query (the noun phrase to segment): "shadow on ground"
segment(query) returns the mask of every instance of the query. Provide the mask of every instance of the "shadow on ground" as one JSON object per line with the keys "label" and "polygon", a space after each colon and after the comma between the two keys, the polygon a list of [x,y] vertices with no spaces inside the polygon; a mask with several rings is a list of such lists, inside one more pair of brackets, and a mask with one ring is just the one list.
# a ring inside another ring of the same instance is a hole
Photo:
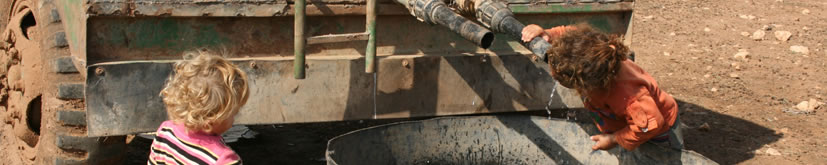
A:
{"label": "shadow on ground", "polygon": [[[754,151],[768,144],[779,140],[783,135],[777,133],[773,130],[747,120],[719,113],[701,106],[681,100],[677,100],[680,110],[681,121],[689,127],[684,132],[685,148],[699,153],[722,164],[733,164],[745,161],[756,156]],[[700,127],[705,123],[709,125],[709,129]],[[722,150],[726,151],[727,155],[717,154]]]}

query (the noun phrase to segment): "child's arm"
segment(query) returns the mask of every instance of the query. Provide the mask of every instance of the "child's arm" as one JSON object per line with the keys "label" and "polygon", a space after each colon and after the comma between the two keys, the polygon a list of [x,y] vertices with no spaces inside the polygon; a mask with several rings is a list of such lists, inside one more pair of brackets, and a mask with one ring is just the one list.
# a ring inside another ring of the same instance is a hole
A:
{"label": "child's arm", "polygon": [[[554,28],[544,30],[544,31],[549,38],[555,38],[561,36],[567,31],[577,29],[573,26],[555,26],[557,27],[552,27]],[[546,39],[546,41],[549,41],[551,39]]]}
{"label": "child's arm", "polygon": [[533,38],[538,37],[542,37],[545,41],[549,42],[552,38],[555,38],[560,36],[569,30],[573,30],[576,28],[573,26],[557,26],[550,29],[544,29],[538,25],[534,24],[532,24],[525,27],[524,28],[522,32],[522,36],[521,39],[525,42],[530,42]]}
{"label": "child's arm", "polygon": [[635,101],[627,107],[627,123],[629,123],[628,127],[622,129],[614,133],[615,140],[619,145],[628,150],[633,150],[643,143],[656,136],[663,133],[669,129],[668,125],[654,100],[648,92],[645,92]]}

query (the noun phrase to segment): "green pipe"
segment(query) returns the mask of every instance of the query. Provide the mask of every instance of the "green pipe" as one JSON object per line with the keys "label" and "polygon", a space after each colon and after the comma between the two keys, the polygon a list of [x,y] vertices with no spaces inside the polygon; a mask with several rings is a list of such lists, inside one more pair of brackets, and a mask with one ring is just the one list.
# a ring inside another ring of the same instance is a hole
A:
{"label": "green pipe", "polygon": [[366,51],[366,64],[365,73],[374,73],[376,68],[375,64],[376,48],[376,32],[375,28],[376,24],[376,0],[368,0],[367,3],[366,27],[366,30],[369,34],[367,46]]}
{"label": "green pipe", "polygon": [[294,79],[305,79],[305,48],[306,40],[304,36],[305,16],[306,0],[296,0],[295,3],[294,26]]}

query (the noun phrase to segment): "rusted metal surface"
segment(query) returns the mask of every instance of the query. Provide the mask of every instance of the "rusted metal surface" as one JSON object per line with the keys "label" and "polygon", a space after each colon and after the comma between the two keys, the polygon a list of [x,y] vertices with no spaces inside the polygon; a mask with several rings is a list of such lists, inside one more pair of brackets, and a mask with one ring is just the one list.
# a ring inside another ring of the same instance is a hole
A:
{"label": "rusted metal surface", "polygon": [[[306,80],[293,80],[294,33],[292,13],[295,8],[293,1],[253,0],[228,1],[114,0],[93,0],[86,4],[76,5],[77,0],[68,0],[69,12],[81,11],[82,24],[69,23],[65,26],[76,28],[65,33],[80,36],[79,43],[70,43],[74,53],[76,46],[81,45],[83,67],[87,64],[86,98],[90,136],[120,135],[154,130],[166,116],[157,93],[169,74],[169,67],[183,52],[202,48],[229,50],[231,59],[250,75],[252,96],[237,118],[237,124],[258,124],[314,122],[382,118],[400,118],[553,109],[582,106],[578,97],[568,90],[555,84],[546,71],[547,67],[528,57],[531,52],[505,34],[495,34],[497,39],[489,49],[483,49],[447,29],[425,24],[417,20],[402,6],[387,0],[377,0],[377,15],[375,30],[376,74],[367,74],[369,61],[366,57],[369,49],[361,42],[343,42],[307,45],[305,49],[306,59]],[[627,2],[593,3],[591,8],[549,0],[532,3],[514,0],[509,7],[513,9],[528,6],[523,10],[515,11],[517,19],[526,24],[536,24],[547,27],[585,22],[610,33],[625,34],[631,19],[631,6],[622,6]],[[365,21],[365,0],[326,0],[322,1],[307,1],[304,36],[321,36],[331,34],[358,34],[366,31],[359,22]],[[103,70],[102,74],[95,74],[95,70]]]}
{"label": "rusted metal surface", "polygon": [[567,5],[562,4],[540,5],[521,4],[519,5],[509,5],[509,7],[514,13],[525,14],[557,13],[581,13],[590,12],[588,13],[597,12],[617,12],[632,11],[634,3],[632,2],[620,2],[616,3],[603,4],[599,3],[579,3]]}
{"label": "rusted metal surface", "polygon": [[[293,0],[236,0],[232,1],[220,0],[197,1],[193,0],[182,1],[162,0],[63,0],[54,2],[58,5],[59,14],[66,30],[67,39],[71,48],[74,65],[78,68],[81,74],[85,76],[87,63],[87,48],[91,46],[87,42],[87,37],[95,35],[86,33],[94,27],[87,27],[90,17],[113,16],[165,16],[198,17],[210,16],[215,17],[236,17],[243,16],[266,17],[290,15],[294,12]],[[570,12],[630,12],[634,4],[632,0],[627,0],[620,2],[608,1],[602,4],[595,3],[566,4],[564,0],[509,0],[510,8],[517,14],[532,14]],[[311,16],[324,15],[361,15],[366,14],[365,0],[325,0],[323,1],[311,1],[307,8],[307,15]],[[405,15],[409,14],[402,5],[395,4],[390,0],[377,0],[378,15]]]}
{"label": "rusted metal surface", "polygon": [[308,45],[313,44],[338,43],[337,42],[357,41],[361,41],[368,40],[369,36],[369,33],[350,33],[346,34],[335,34],[316,36],[310,37],[306,39]]}
{"label": "rusted metal surface", "polygon": [[326,154],[327,165],[373,164],[718,164],[713,161],[693,151],[665,148],[646,142],[634,151],[628,151],[619,147],[606,151],[601,150],[593,151],[590,146],[595,143],[588,138],[591,135],[600,133],[592,123],[581,123],[559,119],[547,119],[543,117],[510,115],[498,116],[449,117],[389,124],[355,131],[330,140]]}
{"label": "rusted metal surface", "polygon": [[[89,31],[95,32],[88,34],[88,60],[90,64],[102,62],[137,60],[172,60],[181,59],[180,55],[185,51],[201,48],[226,48],[238,57],[248,56],[253,57],[293,56],[293,25],[293,19],[289,17],[259,18],[212,18],[208,17],[192,18],[133,18],[97,17],[89,20]],[[377,56],[426,54],[431,55],[447,55],[469,53],[528,53],[529,51],[505,34],[496,34],[494,42],[488,50],[482,49],[445,28],[436,27],[420,22],[409,15],[377,16],[376,37],[377,37],[376,50]],[[629,18],[623,13],[586,13],[582,14],[538,15],[517,15],[518,19],[527,24],[538,24],[544,27],[550,27],[580,22],[588,22],[613,34],[625,34]],[[315,36],[328,34],[359,33],[366,31],[362,24],[352,24],[364,21],[364,16],[350,16],[328,17],[307,17],[307,36]],[[343,42],[339,43],[308,45],[306,52],[308,56],[333,56],[364,55],[366,46],[361,42]]]}
{"label": "rusted metal surface", "polygon": [[[234,59],[234,63],[248,74],[251,94],[248,103],[242,109],[236,119],[236,124],[262,124],[315,122],[383,118],[403,118],[425,116],[435,116],[551,109],[583,106],[578,100],[565,99],[572,93],[566,90],[557,90],[552,99],[551,94],[555,83],[546,71],[547,66],[533,62],[523,54],[481,57],[477,56],[402,56],[380,57],[377,75],[364,73],[364,58],[357,56],[308,58],[307,78],[303,80],[292,79],[292,58],[248,59]],[[158,94],[170,72],[172,61],[154,61],[150,62],[117,62],[97,64],[90,67],[91,72],[102,67],[105,74],[88,73],[86,96],[89,136],[107,136],[152,131],[165,119],[164,107]]]}
{"label": "rusted metal surface", "polygon": [[[149,0],[142,1],[110,0],[91,0],[85,7],[89,9],[86,13],[95,16],[165,16],[198,17],[208,16],[217,17],[266,17],[294,15],[294,0],[271,0],[213,1],[202,2],[184,1]],[[582,0],[578,3],[567,3],[563,0],[548,0],[542,1],[520,0],[510,0],[508,2],[515,13],[542,13],[565,12],[599,12],[630,11],[632,2],[626,1],[622,2],[608,0],[604,3],[594,2],[600,0]],[[307,8],[307,15],[366,15],[366,0],[323,0],[321,1],[309,1]],[[378,15],[401,15],[408,14],[404,7],[393,3],[393,0],[378,0]]]}

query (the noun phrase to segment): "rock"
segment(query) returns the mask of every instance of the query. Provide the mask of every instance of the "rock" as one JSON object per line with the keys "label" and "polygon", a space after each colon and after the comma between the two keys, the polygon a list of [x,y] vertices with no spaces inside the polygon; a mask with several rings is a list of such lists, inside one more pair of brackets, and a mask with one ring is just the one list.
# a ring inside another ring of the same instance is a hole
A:
{"label": "rock", "polygon": [[818,109],[820,106],[825,104],[825,103],[817,101],[816,99],[812,98],[807,101],[803,101],[796,106],[800,110],[801,110],[800,108],[801,104],[806,102],[807,104],[805,108],[810,111]]}
{"label": "rock", "polygon": [[756,155],[758,155],[763,154],[763,153],[760,148],[755,150],[752,152]]}
{"label": "rock", "polygon": [[701,131],[702,131],[706,132],[710,130],[711,128],[709,124],[708,123],[704,123],[697,128]]}
{"label": "rock", "polygon": [[731,62],[731,67],[732,67],[737,70],[741,70],[741,68],[739,64],[734,62],[732,64]]}
{"label": "rock", "polygon": [[806,15],[810,13],[810,10],[806,9],[804,9],[804,11],[803,9],[801,13]]}
{"label": "rock", "polygon": [[750,33],[748,32],[741,32],[741,35],[745,37],[749,37],[750,35]]}
{"label": "rock", "polygon": [[809,54],[809,50],[808,47],[797,45],[792,45],[794,46],[790,46],[790,50],[796,53],[800,53],[805,55]]}
{"label": "rock", "polygon": [[705,32],[709,32],[712,30],[707,27],[705,27],[704,30]]}
{"label": "rock", "polygon": [[767,31],[773,30],[774,27],[775,29],[775,25],[763,25],[761,29]]}
{"label": "rock", "polygon": [[780,156],[781,154],[780,152],[775,149],[771,148],[768,148],[766,151],[767,154],[774,156]]}
{"label": "rock", "polygon": [[669,35],[671,36],[675,36],[677,34],[673,32],[672,31]]}
{"label": "rock", "polygon": [[806,26],[805,26],[801,28],[803,29],[801,30],[806,30],[804,31],[809,30],[810,30],[810,28]]}
{"label": "rock", "polygon": [[780,41],[788,41],[792,35],[792,33],[788,31],[776,31],[774,32],[776,39],[778,39]]}
{"label": "rock", "polygon": [[709,90],[712,92],[717,92],[718,90],[718,89],[714,87]]}
{"label": "rock", "polygon": [[801,114],[810,114],[813,112],[811,111],[803,111],[795,109],[795,107],[792,108],[794,109],[783,109],[782,112],[787,113],[798,115]]}
{"label": "rock", "polygon": [[754,40],[762,40],[765,35],[765,32],[761,30],[758,30],[754,32],[751,37]]}
{"label": "rock", "polygon": [[810,101],[803,101],[801,102],[795,106],[798,110],[806,112],[814,110],[813,109],[813,108],[809,102]]}
{"label": "rock", "polygon": [[710,74],[706,74],[702,77],[707,78],[711,77],[711,75]]}
{"label": "rock", "polygon": [[733,56],[733,58],[740,59],[746,59],[750,57],[749,55],[750,53],[745,49],[739,49],[737,53]]}
{"label": "rock", "polygon": [[735,73],[731,73],[728,75],[732,78],[738,78],[739,76]]}
{"label": "rock", "polygon": [[745,19],[752,20],[756,18],[754,15],[739,15],[740,18]]}
{"label": "rock", "polygon": [[665,56],[669,56],[672,54],[668,52],[663,52],[663,55]]}

